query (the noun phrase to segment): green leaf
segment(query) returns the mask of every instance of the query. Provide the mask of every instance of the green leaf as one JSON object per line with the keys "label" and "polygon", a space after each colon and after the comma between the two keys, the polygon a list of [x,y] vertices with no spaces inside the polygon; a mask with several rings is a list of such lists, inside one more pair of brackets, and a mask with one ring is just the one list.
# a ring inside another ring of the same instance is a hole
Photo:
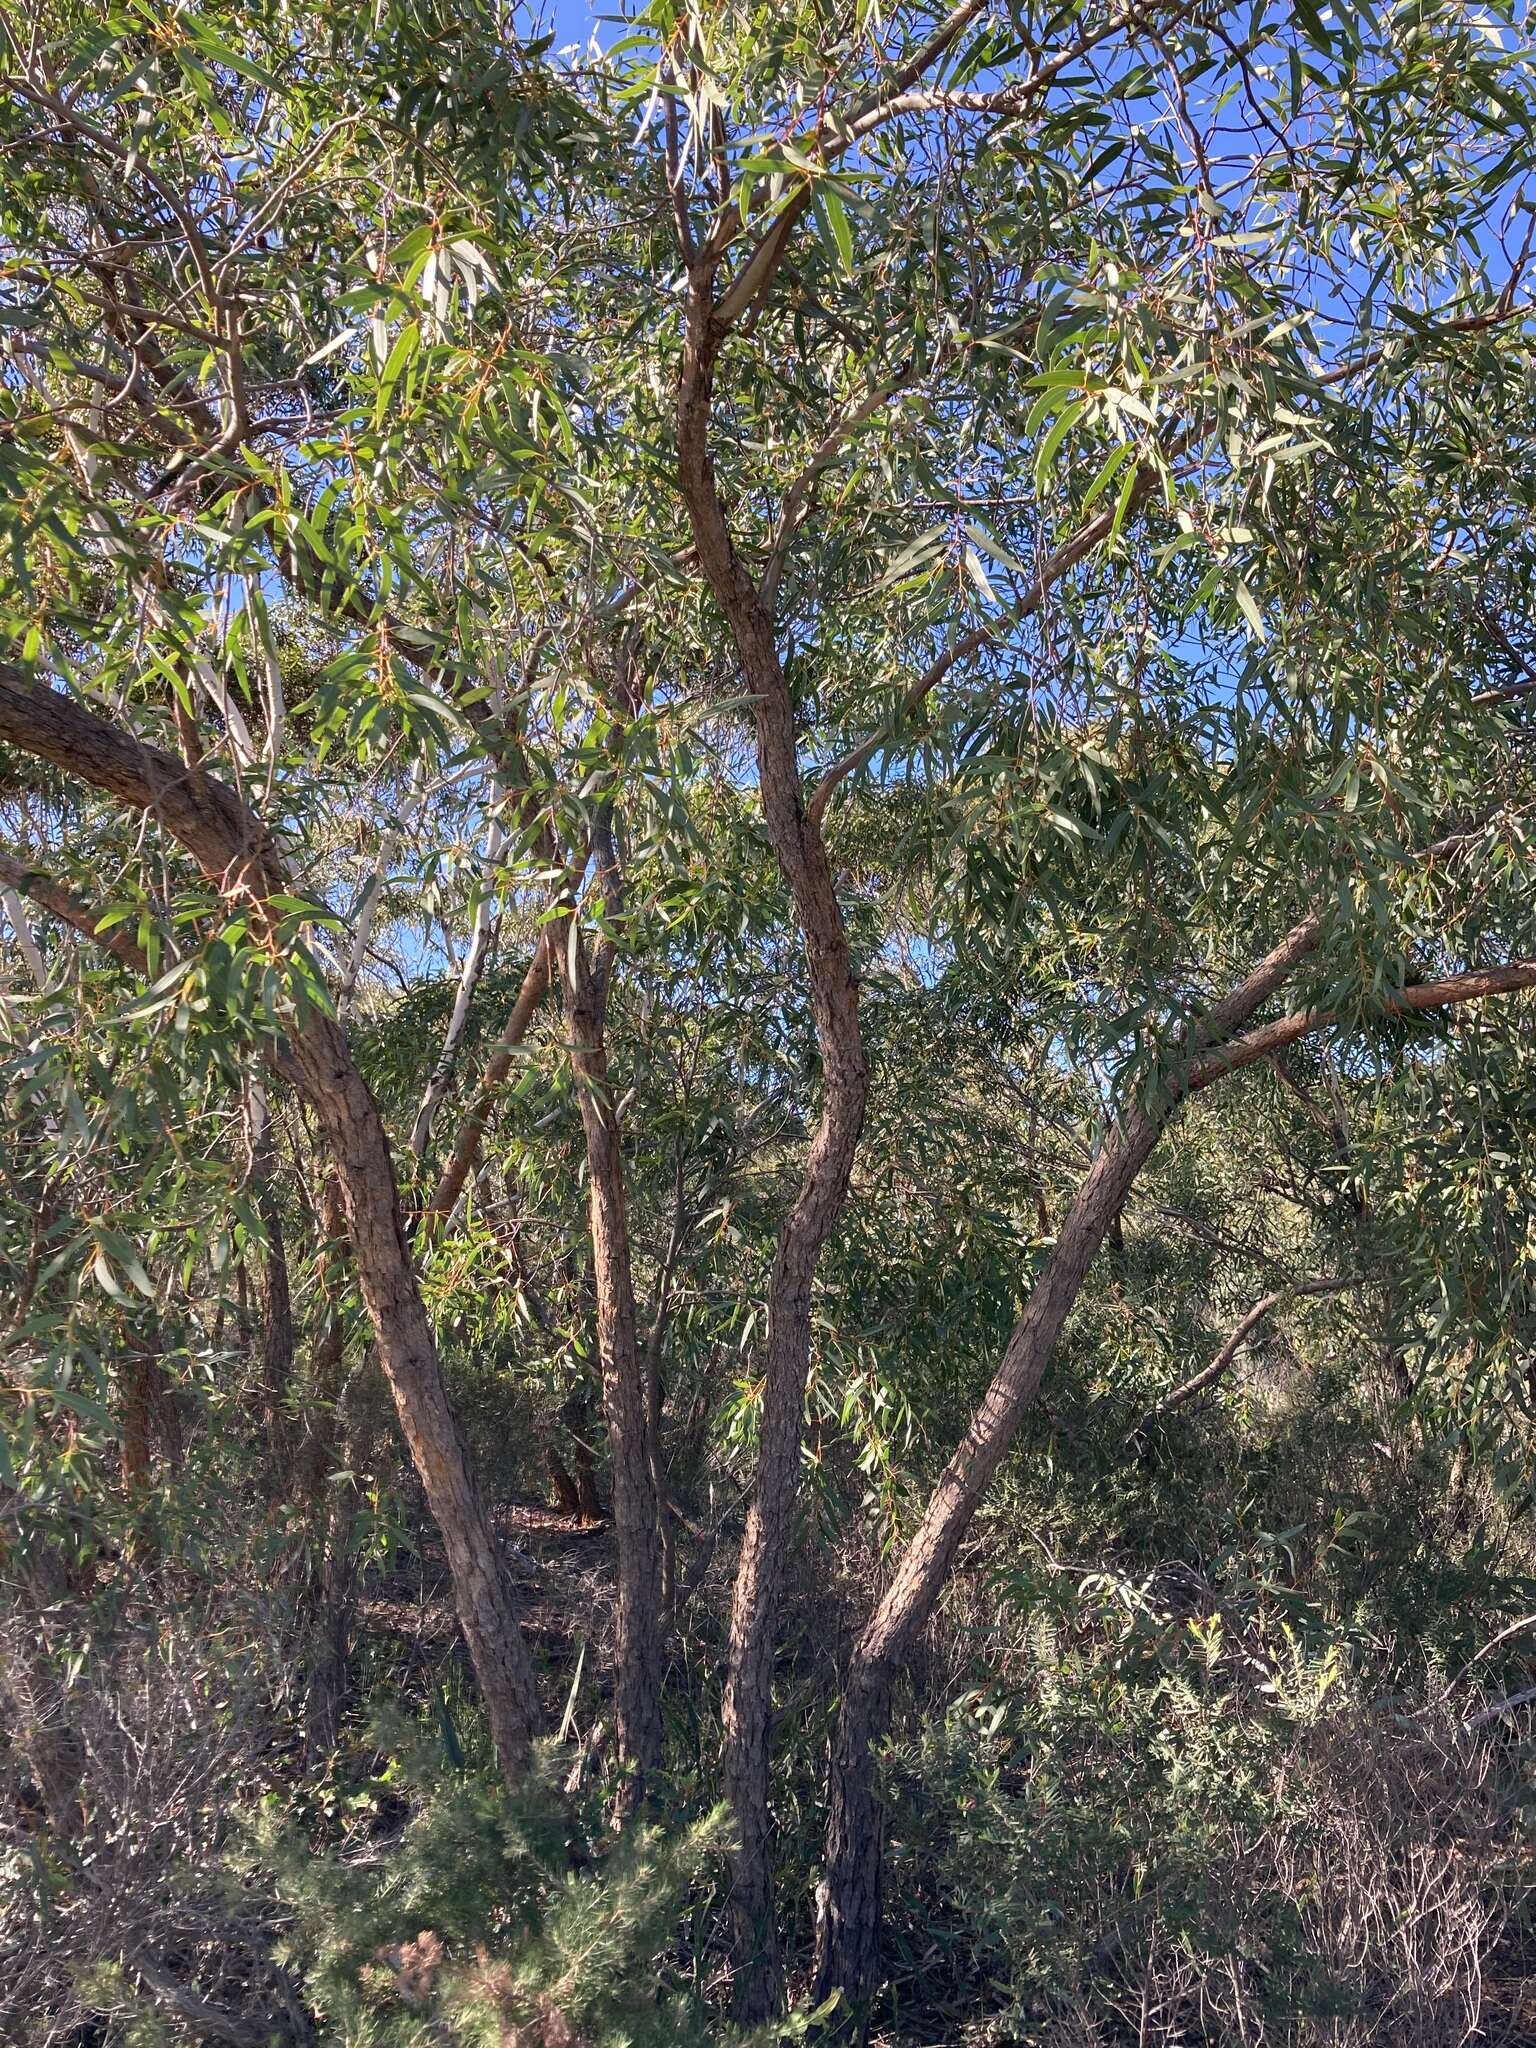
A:
{"label": "green leaf", "polygon": [[1067,407],[1056,419],[1037,452],[1034,464],[1034,475],[1037,488],[1044,489],[1046,480],[1057,452],[1068,434],[1082,418],[1087,409],[1087,401],[1079,401]]}
{"label": "green leaf", "polygon": [[1238,606],[1249,626],[1253,639],[1261,643],[1267,641],[1269,636],[1261,611],[1252,593],[1244,581],[1237,579],[1233,585],[1233,595]]}
{"label": "green leaf", "polygon": [[854,272],[854,244],[851,226],[844,202],[835,185],[825,181],[817,183],[815,203],[817,210],[829,228],[839,262],[844,273],[851,277]]}

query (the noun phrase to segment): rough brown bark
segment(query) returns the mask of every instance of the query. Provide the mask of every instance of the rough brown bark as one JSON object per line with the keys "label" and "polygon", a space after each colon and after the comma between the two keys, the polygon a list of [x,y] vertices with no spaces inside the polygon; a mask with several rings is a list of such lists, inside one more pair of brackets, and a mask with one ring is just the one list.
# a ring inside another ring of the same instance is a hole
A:
{"label": "rough brown bark", "polygon": [[725,1787],[738,1834],[732,1861],[738,1952],[737,2004],[747,2020],[763,2019],[779,2002],[780,1981],[772,1883],[769,1775],[773,1663],[783,1565],[793,1541],[805,1389],[810,1360],[812,1287],[818,1261],[846,1200],[867,1099],[868,1073],[859,1020],[859,990],[819,820],[808,816],[803,797],[793,705],[778,653],[773,620],[735,550],[716,482],[709,433],[715,362],[726,330],[713,315],[711,272],[700,268],[692,282],[679,385],[677,421],[679,473],[699,562],[728,623],[752,700],[759,794],[765,825],[800,925],[823,1075],[823,1101],[797,1193],[779,1234],[768,1290],[756,1483],[744,1533],[733,1594],[723,1710]]}
{"label": "rough brown bark", "polygon": [[[126,1351],[121,1360],[121,1480],[131,1504],[139,1504],[161,1477],[173,1480],[179,1475],[183,1454],[182,1416],[162,1359],[157,1351],[138,1348]],[[152,1532],[141,1532],[144,1546],[153,1549]]]}
{"label": "rough brown bark", "polygon": [[509,1783],[521,1776],[539,1719],[536,1687],[494,1535],[445,1386],[434,1340],[407,1246],[392,1158],[380,1115],[334,1024],[316,1016],[293,1035],[288,1056],[324,1134],[339,1179],[361,1292],[409,1451],[444,1542],[457,1610],[485,1703],[498,1758]]}
{"label": "rough brown bark", "polygon": [[319,1555],[318,1595],[313,1616],[304,1711],[305,1757],[312,1762],[333,1752],[350,1689],[351,1645],[358,1586],[358,1562],[352,1538],[355,1491],[352,1479],[331,1480],[353,1463],[345,1444],[345,1425],[340,1411],[341,1375],[347,1334],[339,1305],[340,1267],[348,1251],[343,1198],[333,1171],[323,1180],[317,1207],[321,1246],[316,1291],[322,1306],[311,1349],[303,1407],[304,1433],[294,1462],[311,1539]]}
{"label": "rough brown bark", "polygon": [[598,1484],[596,1462],[590,1434],[584,1429],[575,1442],[575,1455],[578,1509],[581,1520],[589,1527],[602,1520],[604,1511]]}
{"label": "rough brown bark", "polygon": [[659,1599],[664,1623],[670,1629],[676,1594],[676,1549],[672,1526],[672,1506],[663,1451],[662,1435],[664,1392],[660,1363],[665,1324],[665,1309],[654,1320],[646,1346],[643,1370],[647,1408],[647,1441],[653,1488],[657,1504],[660,1559]]}
{"label": "rough brown bark", "polygon": [[147,1361],[142,1354],[131,1353],[122,1360],[122,1388],[120,1414],[121,1450],[120,1472],[124,1492],[133,1500],[140,1499],[151,1483],[153,1426],[152,1391]]}
{"label": "rough brown bark", "polygon": [[[312,1105],[337,1172],[364,1302],[405,1439],[445,1546],[459,1615],[486,1707],[498,1759],[509,1783],[521,1777],[539,1715],[534,1678],[491,1527],[445,1387],[433,1335],[407,1246],[392,1155],[381,1117],[334,1021],[312,1009],[294,1020],[280,1066]],[[135,810],[153,813],[229,900],[246,906],[258,935],[267,928],[266,900],[283,889],[283,874],[268,832],[235,792],[205,773],[190,778],[179,760],[8,664],[0,664],[0,739],[83,778]]]}
{"label": "rough brown bark", "polygon": [[[559,1424],[572,1447],[574,1477],[553,1437],[545,1446],[546,1461],[556,1493],[557,1504],[589,1526],[604,1518],[598,1485],[592,1426],[590,1388],[584,1375],[572,1388],[559,1408]],[[497,1233],[507,1251],[528,1308],[541,1331],[553,1343],[559,1340],[556,1323],[542,1294],[523,1261],[519,1227],[514,1219]],[[588,1284],[594,1308],[596,1296],[595,1284]]]}
{"label": "rough brown bark", "polygon": [[314,1632],[304,1710],[304,1737],[306,1756],[312,1761],[328,1756],[335,1748],[348,1695],[352,1627],[356,1606],[357,1562],[350,1538],[351,1503],[339,1499],[332,1502],[323,1541],[320,1594]]}
{"label": "rough brown bark", "polygon": [[340,1305],[341,1283],[338,1270],[347,1253],[345,1214],[340,1186],[334,1171],[327,1172],[322,1183],[317,1207],[320,1232],[320,1256],[315,1289],[322,1306],[310,1350],[302,1437],[295,1459],[303,1502],[313,1528],[318,1531],[325,1520],[326,1483],[339,1461],[339,1422],[337,1407],[346,1336]]}
{"label": "rough brown bark", "polygon": [[653,1313],[645,1348],[644,1371],[648,1416],[648,1444],[658,1509],[661,1556],[661,1606],[666,1625],[670,1630],[676,1598],[676,1553],[671,1502],[663,1444],[664,1387],[662,1361],[671,1309],[673,1284],[688,1228],[688,1213],[685,1152],[680,1145],[675,1159],[673,1215],[657,1281]]}

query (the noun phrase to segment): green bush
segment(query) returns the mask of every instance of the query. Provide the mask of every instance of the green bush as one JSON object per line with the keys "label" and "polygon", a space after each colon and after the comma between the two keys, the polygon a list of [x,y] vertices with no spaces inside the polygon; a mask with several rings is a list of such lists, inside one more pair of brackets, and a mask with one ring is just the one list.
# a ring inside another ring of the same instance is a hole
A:
{"label": "green bush", "polygon": [[724,1809],[677,1829],[638,1825],[600,1852],[563,1800],[554,1781],[555,1751],[546,1749],[524,1786],[510,1797],[494,1779],[443,1769],[421,1743],[405,1741],[395,1732],[397,1756],[371,1788],[355,1796],[358,1824],[341,1846],[317,1856],[303,1833],[270,1807],[252,1827],[251,1866],[267,1870],[291,1922],[278,1956],[301,1984],[323,2041],[337,2048],[429,2048],[446,2041],[477,2048],[682,2048],[721,2038],[669,1962],[689,1893],[726,1844]]}
{"label": "green bush", "polygon": [[1052,2048],[1212,2042],[1254,2048],[1441,2048],[1471,2038],[1482,2010],[1482,1969],[1525,1896],[1521,1775],[1495,1731],[1471,1728],[1439,1695],[1389,1705],[1369,1698],[1334,1650],[1315,1655],[1295,1639],[1224,1641],[1220,1616],[1180,1622],[1188,1653],[1141,1664],[1109,1639],[1069,1649],[1051,1630],[1037,1634],[1033,1678],[1018,1690],[971,1693],[892,1759],[905,1795],[893,1816],[891,1859],[911,2010],[944,2005],[935,1980],[966,1985],[987,2026],[968,2037]]}

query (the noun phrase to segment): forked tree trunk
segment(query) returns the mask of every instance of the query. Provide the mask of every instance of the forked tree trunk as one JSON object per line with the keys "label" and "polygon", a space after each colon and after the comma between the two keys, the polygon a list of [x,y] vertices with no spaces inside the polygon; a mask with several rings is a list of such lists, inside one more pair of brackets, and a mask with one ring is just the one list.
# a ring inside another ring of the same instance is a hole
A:
{"label": "forked tree trunk", "polygon": [[781,1983],[772,1878],[772,1837],[769,1798],[773,1666],[784,1562],[792,1547],[812,1325],[812,1290],[816,1267],[846,1200],[866,1106],[868,1073],[859,1020],[859,989],[819,821],[808,816],[803,798],[793,704],[777,649],[773,619],[735,551],[716,481],[708,438],[714,369],[724,330],[715,323],[709,276],[698,276],[691,291],[678,398],[679,474],[701,565],[730,628],[753,704],[759,794],[768,835],[793,902],[807,959],[812,1009],[823,1073],[823,1101],[797,1194],[780,1232],[768,1289],[757,1470],[733,1591],[723,1712],[725,1787],[738,1834],[732,1861],[738,1954],[737,2003],[744,2019],[761,2020],[780,2003]]}
{"label": "forked tree trunk", "polygon": [[[307,1097],[321,1126],[340,1184],[362,1295],[408,1447],[445,1545],[459,1617],[484,1699],[498,1760],[509,1784],[521,1777],[539,1716],[535,1681],[488,1516],[475,1483],[463,1435],[448,1398],[435,1343],[405,1238],[393,1159],[382,1119],[335,1022],[313,1009],[294,1017],[279,1066]],[[0,739],[84,779],[136,811],[154,813],[162,828],[184,847],[225,898],[243,907],[258,938],[267,933],[269,897],[285,891],[285,878],[269,834],[236,792],[209,775],[188,778],[181,761],[76,701],[35,682],[20,668],[0,662]]]}
{"label": "forked tree trunk", "polygon": [[1318,945],[1319,919],[1309,915],[1227,996],[1193,1026],[1168,1089],[1150,1112],[1132,1104],[1122,1113],[1077,1191],[985,1396],[942,1476],[851,1659],[830,1759],[825,1870],[818,1896],[814,1993],[819,2000],[839,1991],[844,1999],[837,2027],[863,2026],[878,1963],[881,1848],[875,1750],[888,1725],[893,1683],[931,1616],[964,1535],[1039,1388],[1051,1352],[1097,1254],[1146,1162],[1189,1089],[1220,1076],[1223,1053],[1196,1070],[1193,1058],[1225,1043]]}
{"label": "forked tree trunk", "polygon": [[875,1776],[875,1750],[888,1725],[892,1685],[934,1609],[962,1538],[1024,1415],[1035,1398],[1048,1358],[1092,1262],[1166,1122],[1133,1109],[1111,1135],[1079,1190],[1004,1354],[1001,1366],[905,1551],[893,1581],[854,1649],[832,1747],[825,1873],[819,1889],[815,1997],[843,1992],[846,2014],[856,2014],[875,1979],[880,1921],[880,1815]]}
{"label": "forked tree trunk", "polygon": [[[934,1609],[960,1543],[1040,1384],[1049,1356],[1091,1264],[1142,1167],[1186,1097],[1295,1043],[1331,1020],[1327,1011],[1297,1011],[1235,1036],[1319,942],[1320,920],[1314,914],[1303,920],[1240,985],[1193,1026],[1161,1099],[1150,1113],[1132,1105],[1124,1112],[1081,1185],[1007,1346],[998,1372],[933,1494],[890,1585],[853,1652],[831,1758],[826,1866],[818,1897],[815,1995],[843,1994],[841,2026],[861,2022],[878,1963],[880,1840],[874,1749],[887,1727],[893,1683]],[[1392,1014],[1419,1013],[1536,987],[1536,962],[1519,961],[1413,985],[1387,1001]]]}

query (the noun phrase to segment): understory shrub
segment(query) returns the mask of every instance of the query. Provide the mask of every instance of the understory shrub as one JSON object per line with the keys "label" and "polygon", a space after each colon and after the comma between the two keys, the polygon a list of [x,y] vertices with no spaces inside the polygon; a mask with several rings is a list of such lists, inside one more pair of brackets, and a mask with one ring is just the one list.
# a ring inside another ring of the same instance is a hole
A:
{"label": "understory shrub", "polygon": [[675,1829],[639,1824],[603,1854],[563,1801],[557,1784],[558,1752],[547,1746],[524,1785],[510,1797],[493,1778],[445,1768],[426,1746],[396,1730],[389,1742],[397,1754],[374,1784],[356,1797],[354,1819],[338,1845],[319,1855],[273,1804],[253,1823],[249,1846],[251,1867],[267,1871],[289,1920],[276,1951],[303,1988],[323,2040],[340,2048],[555,2048],[677,2048],[721,2039],[672,1967],[689,1892],[726,1846],[724,1809]]}
{"label": "understory shrub", "polygon": [[[1374,1699],[1333,1654],[1295,1653],[1286,1671],[1208,1638],[1191,1668],[1127,1674],[1110,1654],[1043,1656],[1031,1691],[971,1693],[892,1762],[906,1792],[893,1819],[893,1862],[913,1872],[913,1892],[892,1884],[912,1991],[931,2001],[934,1975],[973,1987],[969,2039],[1049,2048],[1164,2048],[1210,2042],[1245,2048],[1447,2048],[1514,2037],[1490,2028],[1484,1975],[1531,1893],[1526,1770],[1505,1716],[1479,1724],[1475,1703],[1426,1690],[1415,1700]],[[940,1800],[950,1814],[941,1845],[931,1839]],[[919,1797],[929,1836],[919,1856]]]}
{"label": "understory shrub", "polygon": [[167,1612],[92,1643],[92,1684],[77,1683],[82,1662],[16,1622],[0,1638],[0,2039],[27,2048],[298,2048],[686,2048],[738,2038],[709,2014],[697,1981],[710,1944],[689,1921],[690,1893],[717,1872],[725,1840],[723,1810],[629,1827],[615,1845],[605,1825],[599,1789],[571,1799],[557,1785],[571,1753],[546,1744],[520,1791],[506,1794],[472,1715],[456,1731],[442,1695],[419,1724],[397,1709],[377,1715],[367,1738],[308,1773],[296,1768],[296,1702],[273,1694],[261,1657],[226,1628],[223,1659],[206,1653],[220,1639]]}

